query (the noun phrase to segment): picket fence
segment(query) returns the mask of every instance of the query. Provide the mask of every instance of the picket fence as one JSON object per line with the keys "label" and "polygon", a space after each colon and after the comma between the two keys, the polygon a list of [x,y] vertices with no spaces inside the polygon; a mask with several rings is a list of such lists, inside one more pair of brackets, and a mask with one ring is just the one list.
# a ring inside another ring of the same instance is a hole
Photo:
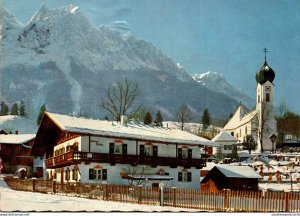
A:
{"label": "picket fence", "polygon": [[10,187],[15,190],[39,192],[44,193],[60,194],[68,196],[75,196],[93,199],[112,201],[153,205],[159,205],[183,208],[189,208],[201,211],[241,212],[300,212],[300,193],[270,192],[264,193],[260,191],[231,191],[227,190],[216,192],[202,192],[198,190],[174,188],[163,188],[163,191],[155,187],[147,187],[123,185],[94,184],[72,183],[68,183],[62,184],[46,180],[19,179],[9,178],[4,179]]}

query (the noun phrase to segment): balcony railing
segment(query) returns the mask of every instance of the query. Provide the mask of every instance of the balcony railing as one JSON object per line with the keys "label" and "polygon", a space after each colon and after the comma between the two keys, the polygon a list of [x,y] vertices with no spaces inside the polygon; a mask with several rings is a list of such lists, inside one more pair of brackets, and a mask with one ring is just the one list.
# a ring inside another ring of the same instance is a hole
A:
{"label": "balcony railing", "polygon": [[112,154],[98,153],[76,152],[68,152],[59,156],[48,158],[46,161],[46,168],[57,168],[69,165],[76,164],[83,162],[87,163],[91,162],[104,163],[109,163],[113,165],[117,164],[144,165],[149,165],[153,167],[159,166],[169,166],[173,168],[178,166],[182,166],[186,168],[195,167],[200,169],[206,165],[205,160],[201,159],[178,158],[164,157],[158,157],[135,155],[126,155]]}

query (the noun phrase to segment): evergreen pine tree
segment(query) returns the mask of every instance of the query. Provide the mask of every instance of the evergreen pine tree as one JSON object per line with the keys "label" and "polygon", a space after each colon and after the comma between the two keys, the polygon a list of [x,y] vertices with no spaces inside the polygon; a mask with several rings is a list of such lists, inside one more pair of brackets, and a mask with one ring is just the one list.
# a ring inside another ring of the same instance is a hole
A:
{"label": "evergreen pine tree", "polygon": [[161,114],[159,110],[158,111],[156,115],[156,118],[154,122],[156,126],[163,126],[162,121],[163,123],[163,119]]}
{"label": "evergreen pine tree", "polygon": [[1,116],[8,115],[9,108],[8,107],[4,102],[5,101],[2,101],[0,107],[1,105],[0,114]]}
{"label": "evergreen pine tree", "polygon": [[46,106],[47,105],[43,104],[40,109],[39,114],[37,120],[37,122],[36,122],[38,126],[39,126],[42,120],[42,118],[44,114],[44,113],[46,110]]}
{"label": "evergreen pine tree", "polygon": [[19,115],[19,111],[18,104],[16,103],[14,103],[11,109],[11,115]]}
{"label": "evergreen pine tree", "polygon": [[152,117],[150,112],[147,112],[144,118],[144,124],[146,125],[150,125],[152,122]]}
{"label": "evergreen pine tree", "polygon": [[243,147],[244,150],[248,150],[250,155],[251,153],[251,151],[256,149],[257,145],[257,143],[252,136],[253,135],[246,135],[248,136],[244,137],[244,142],[242,143]]}
{"label": "evergreen pine tree", "polygon": [[204,130],[205,130],[211,125],[211,121],[210,114],[207,108],[203,111],[202,119],[203,129]]}
{"label": "evergreen pine tree", "polygon": [[25,101],[21,100],[20,109],[20,116],[25,117],[26,117],[27,113],[26,114],[24,102]]}

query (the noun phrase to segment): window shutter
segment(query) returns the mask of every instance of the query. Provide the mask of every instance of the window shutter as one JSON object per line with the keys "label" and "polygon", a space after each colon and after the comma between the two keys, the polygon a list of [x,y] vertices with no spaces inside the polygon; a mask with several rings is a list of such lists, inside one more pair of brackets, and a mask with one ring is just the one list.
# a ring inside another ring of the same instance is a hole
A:
{"label": "window shutter", "polygon": [[89,169],[89,180],[93,180],[94,178],[94,169]]}
{"label": "window shutter", "polygon": [[123,155],[127,155],[127,144],[123,144],[122,146],[123,150],[122,148],[123,154]]}
{"label": "window shutter", "polygon": [[158,146],[153,146],[153,157],[157,157],[158,155]]}
{"label": "window shutter", "polygon": [[114,143],[110,143],[109,146],[109,152],[110,154],[114,154]]}
{"label": "window shutter", "polygon": [[192,181],[192,174],[193,173],[189,172],[187,174],[187,181],[190,182]]}
{"label": "window shutter", "polygon": [[140,145],[140,155],[143,156],[144,156],[144,145]]}
{"label": "window shutter", "polygon": [[188,158],[191,159],[192,159],[192,149],[188,149]]}
{"label": "window shutter", "polygon": [[102,169],[102,180],[107,180],[107,169]]}
{"label": "window shutter", "polygon": [[182,158],[182,149],[180,148],[178,148],[178,158]]}
{"label": "window shutter", "polygon": [[182,173],[180,172],[178,172],[178,182],[181,182],[182,180]]}

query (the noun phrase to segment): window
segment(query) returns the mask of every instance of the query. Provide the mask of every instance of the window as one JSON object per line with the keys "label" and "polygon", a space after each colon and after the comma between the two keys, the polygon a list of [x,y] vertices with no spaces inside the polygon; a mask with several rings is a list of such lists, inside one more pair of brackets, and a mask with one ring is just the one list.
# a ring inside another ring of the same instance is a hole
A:
{"label": "window", "polygon": [[191,182],[192,180],[192,174],[191,172],[181,171],[183,172],[178,172],[178,181],[181,182]]}
{"label": "window", "polygon": [[74,168],[72,172],[72,179],[76,181],[78,180],[78,170]]}
{"label": "window", "polygon": [[232,146],[230,145],[224,145],[224,150],[232,150]]}
{"label": "window", "polygon": [[122,154],[122,144],[115,144],[114,153],[117,154]]}
{"label": "window", "polygon": [[247,125],[245,128],[245,135],[247,135]]}
{"label": "window", "polygon": [[152,151],[153,153],[152,149],[153,151],[152,145],[145,145],[144,152],[145,155],[148,156],[152,156]]}
{"label": "window", "polygon": [[70,180],[70,171],[68,168],[65,172],[65,180],[68,181]]}
{"label": "window", "polygon": [[183,148],[182,151],[182,158],[188,158],[188,149],[187,148]]}
{"label": "window", "polygon": [[110,143],[109,146],[109,154],[120,154],[127,155],[127,144],[123,144],[119,143],[121,144],[117,143],[119,144],[115,143],[117,144],[113,143]]}
{"label": "window", "polygon": [[89,179],[92,180],[96,179],[97,180],[107,180],[107,169],[89,169]]}
{"label": "window", "polygon": [[270,93],[266,93],[266,101],[269,102],[270,102]]}
{"label": "window", "polygon": [[260,95],[258,95],[258,99],[257,103],[260,103]]}

